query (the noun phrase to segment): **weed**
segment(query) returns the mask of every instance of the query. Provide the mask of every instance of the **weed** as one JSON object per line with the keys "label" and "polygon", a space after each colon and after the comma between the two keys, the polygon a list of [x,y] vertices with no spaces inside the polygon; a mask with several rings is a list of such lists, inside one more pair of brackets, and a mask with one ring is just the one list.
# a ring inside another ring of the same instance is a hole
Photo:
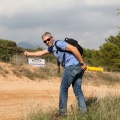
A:
{"label": "weed", "polygon": [[120,106],[120,96],[118,97],[119,96],[113,97],[109,96],[109,97],[104,98],[98,101],[95,100],[98,98],[91,98],[87,100],[89,101],[86,101],[90,104],[87,104],[88,110],[89,111],[85,114],[81,114],[79,110],[77,108],[75,109],[71,109],[68,114],[67,117],[63,118],[59,119],[61,118],[56,118],[54,117],[55,111],[56,110],[51,110],[45,113],[41,111],[41,108],[37,113],[37,114],[32,113],[31,115],[30,113],[29,120],[119,120],[120,116],[120,108],[119,110]]}
{"label": "weed", "polygon": [[[109,73],[110,74],[106,73],[99,73],[98,71],[97,75],[98,77],[107,82],[113,83],[120,82],[120,77],[116,76],[113,76]],[[112,72],[112,74],[113,74],[113,73]]]}

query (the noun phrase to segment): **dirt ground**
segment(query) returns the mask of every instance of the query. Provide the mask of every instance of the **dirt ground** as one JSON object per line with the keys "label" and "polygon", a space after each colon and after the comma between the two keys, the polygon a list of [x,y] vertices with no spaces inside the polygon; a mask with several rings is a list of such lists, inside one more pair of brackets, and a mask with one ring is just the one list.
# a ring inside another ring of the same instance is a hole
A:
{"label": "dirt ground", "polygon": [[[15,76],[12,71],[15,69],[16,70],[18,69],[16,68],[10,64],[8,64],[0,62],[0,120],[26,120],[28,115],[33,112],[35,112],[39,110],[44,111],[42,112],[48,111],[52,109],[58,109],[59,96],[59,92],[60,82],[59,78],[55,78],[51,77],[49,80],[45,80],[35,81],[29,79],[25,77],[20,78]],[[96,97],[99,99],[100,99],[106,96],[120,95],[120,85],[118,85],[112,86],[114,85],[108,86],[104,85],[100,86],[94,86],[88,83],[87,85],[82,85],[82,87],[85,98],[86,99],[90,97]],[[71,87],[70,86],[68,97],[68,109],[69,109],[71,105],[76,105],[76,100]],[[32,70],[33,68],[29,66],[27,66],[27,68]]]}
{"label": "dirt ground", "polygon": [[[26,78],[21,79],[13,76],[6,77],[2,75],[1,77],[0,75],[0,120],[20,120],[21,118],[25,120],[27,116],[28,115],[33,111],[38,111],[36,110],[40,109],[43,111],[48,110],[54,108],[58,108],[59,95],[59,91],[60,81],[59,82],[58,78],[51,78],[48,82],[47,80],[43,80],[39,82],[30,80]],[[82,86],[85,97],[96,97],[101,98],[108,95],[120,95],[120,87],[118,86],[111,87],[105,86],[92,86],[84,85]],[[70,87],[69,91],[68,108],[69,110],[70,106],[76,102],[76,100],[71,87]]]}

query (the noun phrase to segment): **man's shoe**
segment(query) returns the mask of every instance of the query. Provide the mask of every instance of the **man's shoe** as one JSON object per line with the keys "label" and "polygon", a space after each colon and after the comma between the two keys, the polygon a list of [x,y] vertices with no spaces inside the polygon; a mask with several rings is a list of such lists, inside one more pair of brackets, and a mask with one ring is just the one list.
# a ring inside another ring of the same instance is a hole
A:
{"label": "man's shoe", "polygon": [[57,114],[56,112],[55,117],[59,118],[63,118],[67,116],[66,115],[62,115],[58,113]]}

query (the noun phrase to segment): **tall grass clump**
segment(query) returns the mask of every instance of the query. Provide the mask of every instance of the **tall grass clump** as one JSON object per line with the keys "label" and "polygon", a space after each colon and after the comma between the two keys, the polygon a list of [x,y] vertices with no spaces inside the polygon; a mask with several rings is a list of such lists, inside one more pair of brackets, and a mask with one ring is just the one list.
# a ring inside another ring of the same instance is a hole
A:
{"label": "tall grass clump", "polygon": [[[52,76],[57,77],[59,77],[57,73],[57,67],[55,66],[54,68],[54,65],[49,66],[48,64],[44,67],[38,67],[27,65],[26,66],[22,65],[21,66],[17,65],[11,65],[13,66],[12,70],[13,74],[14,74],[18,77],[20,77],[20,78],[24,76],[32,80],[35,80],[39,78],[40,79],[49,79],[49,77],[54,77]],[[61,72],[60,76],[62,74]]]}
{"label": "tall grass clump", "polygon": [[85,114],[84,115],[80,113],[80,111],[76,108],[77,109],[72,109],[68,110],[67,116],[63,118],[64,117],[55,117],[55,111],[58,112],[55,110],[51,110],[45,113],[41,111],[41,110],[36,113],[36,114],[34,113],[30,114],[28,119],[31,120],[120,120],[120,96],[114,97],[108,96],[110,97],[106,97],[100,100],[98,100],[95,98],[91,98],[86,101],[87,103],[88,112]]}
{"label": "tall grass clump", "polygon": [[120,96],[118,97],[113,97],[109,96],[109,97],[104,98],[95,103],[94,103],[90,106],[88,108],[88,112],[85,116],[86,120],[120,120],[120,108],[119,110],[120,106]]}
{"label": "tall grass clump", "polygon": [[87,84],[98,85],[96,86],[100,85],[104,85],[102,84],[107,85],[114,85],[118,83],[120,83],[120,74],[119,73],[111,72],[100,72],[90,71],[86,71],[83,76],[83,83],[85,84]]}
{"label": "tall grass clump", "polygon": [[109,74],[111,73],[104,73],[100,72],[102,73],[98,72],[97,75],[98,77],[107,82],[112,83],[120,83],[120,76],[117,76],[117,73],[115,76],[114,73]]}

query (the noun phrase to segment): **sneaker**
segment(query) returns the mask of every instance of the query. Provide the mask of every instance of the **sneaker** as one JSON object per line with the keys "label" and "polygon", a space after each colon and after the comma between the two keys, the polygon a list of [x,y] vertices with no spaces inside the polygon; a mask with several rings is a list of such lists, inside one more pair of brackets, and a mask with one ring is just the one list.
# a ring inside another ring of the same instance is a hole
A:
{"label": "sneaker", "polygon": [[62,115],[58,113],[56,113],[55,116],[57,118],[62,118],[66,117],[66,115]]}

